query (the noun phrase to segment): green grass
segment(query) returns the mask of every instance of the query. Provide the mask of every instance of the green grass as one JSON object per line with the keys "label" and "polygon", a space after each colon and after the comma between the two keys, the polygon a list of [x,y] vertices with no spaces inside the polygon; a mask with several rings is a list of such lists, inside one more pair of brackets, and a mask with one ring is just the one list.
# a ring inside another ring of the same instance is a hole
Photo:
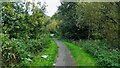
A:
{"label": "green grass", "polygon": [[[53,64],[56,58],[58,52],[58,48],[56,43],[52,40],[51,39],[51,43],[48,48],[44,49],[44,51],[43,51],[36,56],[34,60],[29,66],[53,66]],[[48,57],[46,58],[41,58],[42,55],[48,55]]]}
{"label": "green grass", "polygon": [[112,66],[115,66],[119,68],[120,66],[120,62],[118,61],[120,57],[120,51],[116,48],[111,48],[111,45],[109,44],[108,43],[106,40],[81,40],[77,42],[74,42],[75,44],[82,48],[88,53],[92,55],[96,60],[97,62],[96,61],[98,67],[99,66],[110,66],[108,67]]}
{"label": "green grass", "polygon": [[94,58],[83,50],[83,49],[76,45],[75,44],[64,41],[62,42],[68,47],[76,62],[77,66],[96,66],[96,62]]}

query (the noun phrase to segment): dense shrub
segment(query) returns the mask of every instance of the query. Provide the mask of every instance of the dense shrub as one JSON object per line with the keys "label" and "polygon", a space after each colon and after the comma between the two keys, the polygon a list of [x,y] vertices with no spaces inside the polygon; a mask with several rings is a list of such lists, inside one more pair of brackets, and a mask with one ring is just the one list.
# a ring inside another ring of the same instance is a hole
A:
{"label": "dense shrub", "polygon": [[25,66],[27,64],[31,62],[35,54],[36,56],[36,53],[40,52],[44,49],[42,48],[46,48],[50,42],[50,40],[44,36],[43,36],[39,39],[30,39],[26,41],[27,40],[19,39],[13,39],[15,38],[9,39],[8,37],[10,36],[3,34],[1,34],[2,44],[2,59],[3,63],[1,64],[5,67],[9,67],[7,66],[14,67]]}
{"label": "dense shrub", "polygon": [[[51,41],[47,38],[49,37],[46,35],[50,33],[46,31],[46,27],[44,26],[48,25],[45,23],[47,22],[49,17],[44,14],[45,10],[44,11],[45,5],[43,6],[39,4],[40,8],[33,3],[27,2],[2,2],[2,19],[1,23],[2,27],[2,34],[0,34],[0,36],[2,40],[2,49],[1,47],[2,55],[2,65],[5,67],[13,67],[17,68],[25,65],[32,61],[32,59],[37,53],[42,51],[43,49],[47,47],[50,42]],[[28,12],[32,12],[31,14]],[[32,6],[31,8],[29,7]]]}
{"label": "dense shrub", "polygon": [[94,58],[95,56],[95,60],[96,59],[98,64],[101,66],[115,66],[119,67],[120,65],[120,61],[119,63],[120,57],[120,51],[116,48],[117,49],[113,49],[107,46],[109,45],[104,41],[106,40],[102,41],[98,40],[91,40],[85,41],[81,40],[78,42],[76,42],[76,44],[83,48],[85,50],[89,53],[93,55]]}

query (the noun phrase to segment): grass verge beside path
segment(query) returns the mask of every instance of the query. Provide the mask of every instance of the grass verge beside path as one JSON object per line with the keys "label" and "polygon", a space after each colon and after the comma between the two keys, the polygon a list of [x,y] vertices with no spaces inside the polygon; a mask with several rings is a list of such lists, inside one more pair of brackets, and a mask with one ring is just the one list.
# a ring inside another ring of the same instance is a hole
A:
{"label": "grass verge beside path", "polygon": [[78,46],[68,42],[62,40],[65,45],[67,46],[74,58],[76,62],[77,66],[96,66],[96,62],[94,58],[88,54],[81,48]]}
{"label": "grass verge beside path", "polygon": [[[54,40],[51,39],[51,43],[48,48],[44,49],[44,51],[43,51],[36,56],[34,60],[29,66],[53,66],[55,60],[58,52],[58,48],[56,42],[55,44]],[[48,55],[48,57],[46,58],[41,58],[42,55]]]}

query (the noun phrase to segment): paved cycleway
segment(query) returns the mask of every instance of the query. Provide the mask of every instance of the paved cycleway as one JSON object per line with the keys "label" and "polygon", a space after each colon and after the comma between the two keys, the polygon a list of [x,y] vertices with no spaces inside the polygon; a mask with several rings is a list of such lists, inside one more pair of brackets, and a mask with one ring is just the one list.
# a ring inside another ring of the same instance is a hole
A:
{"label": "paved cycleway", "polygon": [[71,54],[70,53],[69,49],[59,40],[58,40],[55,38],[53,38],[54,40],[57,44],[59,48],[58,49],[58,55],[57,59],[55,63],[55,67],[57,68],[57,66],[77,66],[75,64],[75,60],[73,59]]}

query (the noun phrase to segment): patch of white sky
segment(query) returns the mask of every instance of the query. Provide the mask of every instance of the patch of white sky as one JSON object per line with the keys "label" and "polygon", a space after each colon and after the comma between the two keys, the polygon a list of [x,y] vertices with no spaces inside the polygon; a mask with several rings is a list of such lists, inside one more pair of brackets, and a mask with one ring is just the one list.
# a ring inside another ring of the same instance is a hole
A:
{"label": "patch of white sky", "polygon": [[60,0],[27,0],[27,2],[35,2],[36,6],[38,2],[41,2],[41,5],[45,4],[44,3],[48,6],[46,6],[46,10],[45,14],[51,17],[53,14],[54,16],[54,13],[58,10],[58,6],[62,5],[61,4]]}

